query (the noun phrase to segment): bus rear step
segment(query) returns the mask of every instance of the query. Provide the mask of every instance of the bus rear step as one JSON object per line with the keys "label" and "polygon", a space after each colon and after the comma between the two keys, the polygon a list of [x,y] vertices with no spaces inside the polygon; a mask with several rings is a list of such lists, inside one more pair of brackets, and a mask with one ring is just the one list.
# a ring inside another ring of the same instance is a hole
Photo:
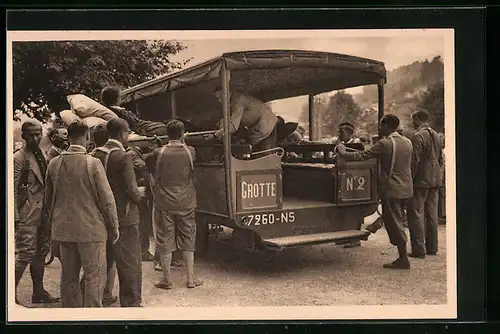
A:
{"label": "bus rear step", "polygon": [[343,231],[333,232],[314,234],[283,237],[267,239],[262,240],[265,246],[270,249],[280,250],[293,247],[302,246],[315,245],[327,243],[331,243],[344,240],[366,240],[371,233],[367,231],[353,230]]}

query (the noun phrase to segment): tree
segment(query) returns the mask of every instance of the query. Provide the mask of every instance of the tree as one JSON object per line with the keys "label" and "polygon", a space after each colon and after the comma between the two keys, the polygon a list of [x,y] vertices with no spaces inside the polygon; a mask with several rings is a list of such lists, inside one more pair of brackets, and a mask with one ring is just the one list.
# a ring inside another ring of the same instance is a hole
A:
{"label": "tree", "polygon": [[151,79],[179,68],[186,64],[190,59],[182,62],[171,62],[168,57],[186,48],[181,43],[173,41],[144,41],[121,40],[117,41],[54,41],[32,42],[13,42],[13,84],[14,108],[18,109],[27,114],[31,114],[43,122],[52,111],[56,113],[68,107],[66,96],[70,94],[81,93],[97,100],[101,89],[108,84],[118,85],[122,87],[129,87]]}
{"label": "tree", "polygon": [[361,113],[361,109],[354,99],[352,95],[342,90],[330,97],[328,112],[322,116],[322,130],[324,134],[335,135],[339,124],[347,121],[355,124]]}
{"label": "tree", "polygon": [[439,132],[444,133],[445,129],[444,128],[444,83],[441,81],[429,87],[427,91],[422,94],[421,101],[417,107],[427,110],[429,112],[430,120],[430,124],[432,128]]}
{"label": "tree", "polygon": [[[328,98],[320,95],[314,97],[314,113],[320,117],[321,131],[321,135],[328,137],[337,135],[337,128],[340,123],[348,121],[356,124],[361,114],[361,109],[354,99],[352,95],[341,90]],[[308,123],[308,107],[305,103],[301,116],[301,121]]]}

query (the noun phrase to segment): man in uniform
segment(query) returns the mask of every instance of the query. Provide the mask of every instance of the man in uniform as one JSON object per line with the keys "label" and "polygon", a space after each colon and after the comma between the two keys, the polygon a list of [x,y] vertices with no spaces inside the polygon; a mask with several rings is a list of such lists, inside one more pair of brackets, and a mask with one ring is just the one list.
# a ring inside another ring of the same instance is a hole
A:
{"label": "man in uniform", "polygon": [[65,150],[69,147],[68,138],[68,132],[66,128],[59,127],[61,128],[56,128],[50,131],[49,135],[49,139],[52,145],[50,149],[46,153],[49,161],[61,154]]}
{"label": "man in uniform", "polygon": [[365,151],[359,152],[347,152],[346,147],[342,144],[338,144],[338,153],[348,161],[361,161],[376,158],[380,158],[381,168],[381,172],[379,178],[379,194],[382,200],[382,214],[386,229],[391,243],[397,247],[399,255],[398,259],[388,264],[383,265],[385,268],[396,269],[410,269],[410,264],[406,248],[407,238],[403,228],[402,215],[402,201],[409,198],[413,195],[412,185],[411,164],[412,145],[409,139],[398,134],[396,130],[399,125],[399,120],[397,116],[390,114],[383,117],[380,123],[380,132],[383,137],[371,148]]}
{"label": "man in uniform", "polygon": [[[109,306],[115,303],[119,299],[113,295],[113,291],[116,275],[116,266],[113,255],[113,245],[109,239],[106,246],[107,271],[107,275],[102,304],[105,307]],[[106,124],[99,124],[93,128],[91,138],[94,144],[95,148],[92,150],[91,155],[95,155],[97,148],[103,147],[107,142],[109,138],[106,128]]]}
{"label": "man in uniform", "polygon": [[54,303],[61,300],[50,295],[45,289],[43,283],[45,268],[45,258],[50,250],[50,223],[43,211],[45,180],[47,165],[47,158],[39,146],[42,135],[42,128],[40,123],[31,120],[23,123],[21,127],[22,137],[27,145],[14,153],[14,194],[15,238],[15,284],[16,290],[28,264],[30,265],[30,270],[33,286],[32,303]]}
{"label": "man in uniform", "polygon": [[443,164],[442,146],[438,134],[429,126],[428,121],[429,116],[427,111],[423,110],[416,110],[411,116],[413,127],[417,130],[412,137],[413,151],[412,169],[414,193],[412,198],[408,204],[408,225],[410,233],[411,245],[411,257],[423,258],[427,255],[436,255],[438,250],[438,212],[439,190],[441,183],[441,168]]}
{"label": "man in uniform", "polygon": [[139,205],[140,227],[140,237],[141,243],[142,261],[153,261],[153,255],[149,252],[150,242],[150,236],[152,228],[152,196],[151,177],[149,172],[143,155],[140,147],[129,145],[126,149],[127,153],[131,156],[133,163],[138,186],[143,186],[146,190],[146,196],[144,197]]}
{"label": "man in uniform", "polygon": [[142,302],[141,292],[142,288],[142,267],[139,228],[139,217],[138,206],[145,195],[145,188],[137,186],[132,158],[127,154],[124,147],[127,143],[130,130],[127,122],[120,118],[109,120],[106,127],[109,139],[103,147],[96,149],[94,156],[102,161],[116,202],[118,215],[120,238],[113,248],[113,253],[119,280],[119,299],[122,307],[140,307]]}
{"label": "man in uniform", "polygon": [[[242,128],[247,128],[249,132],[247,142],[252,145],[255,152],[268,150],[276,147],[277,135],[276,127],[278,120],[277,116],[273,113],[270,107],[263,102],[254,97],[237,92],[232,92],[230,96],[230,109],[229,132],[232,135]],[[215,89],[215,94],[220,103],[223,101],[222,90],[220,86]],[[222,139],[224,132],[221,128],[215,135],[217,139]]]}
{"label": "man in uniform", "polygon": [[196,158],[196,153],[193,147],[187,146],[183,143],[184,133],[184,124],[178,120],[171,120],[167,126],[169,140],[168,144],[162,147],[157,155],[154,197],[154,224],[156,244],[161,259],[164,279],[154,285],[158,288],[165,289],[171,289],[173,285],[171,278],[170,269],[172,258],[172,253],[177,249],[182,252],[187,268],[187,279],[186,286],[191,289],[204,283],[194,278],[194,259],[196,232],[195,212],[196,204],[196,193],[194,175],[194,162]]}
{"label": "man in uniform", "polygon": [[[60,287],[63,307],[102,307],[106,273],[106,242],[109,238],[112,243],[116,242],[119,236],[116,204],[103,167],[99,160],[86,154],[87,136],[88,128],[82,121],[77,121],[67,126],[71,144],[69,148],[58,157],[53,159],[49,164],[46,180],[46,204],[52,224],[52,238],[60,243],[60,247],[62,271]],[[83,285],[79,281],[80,270],[83,266]]]}

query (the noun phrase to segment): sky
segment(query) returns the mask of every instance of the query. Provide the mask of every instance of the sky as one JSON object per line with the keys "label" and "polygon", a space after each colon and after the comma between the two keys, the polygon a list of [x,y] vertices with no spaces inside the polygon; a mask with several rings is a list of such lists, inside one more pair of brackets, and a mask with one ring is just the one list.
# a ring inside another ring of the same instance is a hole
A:
{"label": "sky", "polygon": [[[188,48],[171,57],[172,61],[181,61],[192,57],[188,67],[216,57],[226,52],[265,49],[293,49],[319,51],[339,53],[368,58],[384,62],[387,70],[389,71],[401,66],[409,64],[415,61],[431,60],[435,56],[440,55],[444,58],[444,37],[440,35],[423,33],[419,35],[404,35],[393,37],[344,37],[322,38],[293,38],[221,39],[179,40]],[[297,121],[306,100],[306,96],[277,101],[272,101],[272,107],[276,114],[284,116],[287,121]],[[352,94],[359,93],[362,88],[358,87],[346,91]]]}

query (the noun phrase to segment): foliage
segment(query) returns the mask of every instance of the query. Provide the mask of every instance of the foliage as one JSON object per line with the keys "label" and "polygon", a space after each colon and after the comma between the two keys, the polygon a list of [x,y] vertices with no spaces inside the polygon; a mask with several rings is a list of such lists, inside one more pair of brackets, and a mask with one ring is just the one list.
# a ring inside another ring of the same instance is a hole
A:
{"label": "foliage", "polygon": [[[332,96],[328,97],[322,96],[315,96],[314,98],[313,113],[319,116],[318,119],[321,125],[321,131],[322,137],[331,137],[337,135],[337,128],[340,123],[348,121],[355,124],[357,119],[360,117],[362,111],[358,104],[355,101],[352,95],[342,90],[337,92]],[[303,106],[303,110],[301,116],[301,121],[308,122],[308,107],[307,104]]]}
{"label": "foliage", "polygon": [[[151,79],[179,68],[186,64],[190,59],[180,63],[170,61],[169,56],[177,53],[185,48],[181,43],[173,41],[158,41],[121,40],[117,41],[54,41],[32,42],[13,42],[13,81],[14,109],[20,109],[23,113],[30,114],[42,121],[46,121],[50,112],[58,112],[68,107],[66,99],[67,95],[77,93],[83,94],[98,100],[101,89],[108,84],[118,85],[122,87],[128,87]],[[33,103],[41,107],[29,107]]]}
{"label": "foliage", "polygon": [[430,87],[421,97],[421,101],[417,107],[422,108],[429,112],[430,120],[430,124],[432,128],[439,132],[444,133],[444,82],[438,82]]}
{"label": "foliage", "polygon": [[[387,73],[387,82],[384,93],[385,99],[385,103],[384,110],[386,114],[391,113],[397,115],[401,120],[402,126],[407,129],[410,125],[410,114],[416,107],[425,105],[429,106],[431,115],[436,120],[431,123],[438,130],[444,128],[444,103],[439,104],[441,95],[444,100],[444,88],[443,84],[444,76],[444,65],[441,56],[436,56],[430,61],[426,60],[422,62],[418,61],[411,64],[399,67]],[[363,87],[363,92],[355,96],[356,101],[364,111],[372,115],[369,119],[376,122],[377,86],[372,86]],[[368,129],[370,126],[363,119],[359,119],[359,127]],[[438,87],[443,87],[443,91],[439,91]]]}
{"label": "foliage", "polygon": [[[391,113],[398,116],[406,133],[411,133],[410,124],[410,114],[417,107],[423,108],[429,111],[431,118],[431,126],[438,131],[444,132],[444,86],[443,82],[444,72],[444,65],[440,56],[436,56],[430,61],[426,60],[422,62],[416,61],[411,64],[400,67],[388,72],[388,80],[384,90],[385,103],[384,108],[385,114]],[[321,115],[321,120],[322,137],[333,136],[337,135],[337,127],[340,122],[349,121],[353,123],[357,129],[357,135],[372,135],[377,133],[378,125],[378,94],[376,85],[364,86],[362,93],[353,96],[341,90],[331,97],[325,94],[315,96],[314,101],[315,110]],[[300,121],[308,124],[308,107],[306,103],[303,107]]]}

